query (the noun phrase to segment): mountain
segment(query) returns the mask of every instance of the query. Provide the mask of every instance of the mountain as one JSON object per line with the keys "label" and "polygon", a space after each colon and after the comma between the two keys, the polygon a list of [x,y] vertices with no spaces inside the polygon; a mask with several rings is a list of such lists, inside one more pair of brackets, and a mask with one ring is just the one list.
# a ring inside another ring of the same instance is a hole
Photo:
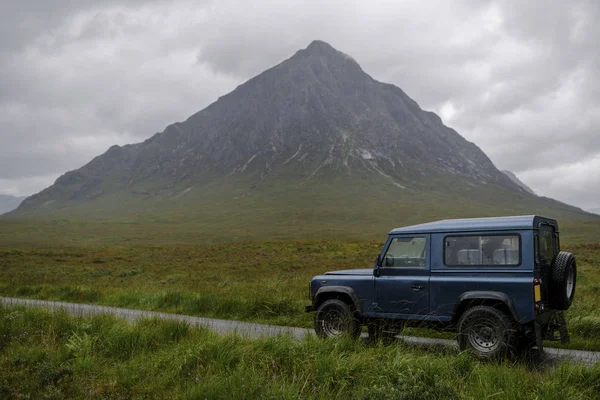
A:
{"label": "mountain", "polygon": [[236,237],[279,237],[282,232],[320,233],[345,231],[376,232],[407,223],[452,216],[544,213],[550,216],[563,215],[569,218],[585,218],[590,215],[579,209],[548,199],[536,197],[497,169],[481,149],[444,124],[436,114],[424,110],[398,87],[377,81],[367,74],[353,58],[320,41],[315,41],[286,60],[244,83],[183,122],[174,123],[142,143],[113,147],[78,170],[67,172],[50,187],[24,201],[9,218],[47,216],[170,223],[202,231],[228,231]]}
{"label": "mountain", "polygon": [[0,214],[6,213],[11,211],[17,208],[25,198],[26,197],[17,197],[8,195],[4,195],[0,194]]}
{"label": "mountain", "polygon": [[589,212],[600,215],[600,207],[596,207],[596,208],[589,209]]}
{"label": "mountain", "polygon": [[508,176],[512,181],[527,192],[531,194],[536,195],[536,193],[529,187],[518,178],[513,172],[506,170],[502,170],[502,172]]}

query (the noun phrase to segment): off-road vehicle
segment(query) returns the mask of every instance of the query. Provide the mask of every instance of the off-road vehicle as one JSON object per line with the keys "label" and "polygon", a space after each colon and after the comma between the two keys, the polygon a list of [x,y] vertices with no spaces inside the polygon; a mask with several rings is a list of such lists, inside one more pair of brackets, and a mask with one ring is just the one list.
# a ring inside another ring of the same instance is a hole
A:
{"label": "off-road vehicle", "polygon": [[537,216],[507,217],[443,220],[395,229],[391,231],[372,269],[361,269],[327,272],[312,279],[309,289],[312,304],[306,307],[306,311],[315,312],[314,325],[317,336],[324,337],[359,336],[363,325],[367,325],[370,338],[378,339],[397,335],[406,325],[456,330],[459,346],[482,358],[498,357],[513,349],[542,348],[542,340],[560,340],[566,343],[569,338],[563,315],[573,302],[576,286],[576,262],[573,254],[560,251],[559,232],[556,220]]}

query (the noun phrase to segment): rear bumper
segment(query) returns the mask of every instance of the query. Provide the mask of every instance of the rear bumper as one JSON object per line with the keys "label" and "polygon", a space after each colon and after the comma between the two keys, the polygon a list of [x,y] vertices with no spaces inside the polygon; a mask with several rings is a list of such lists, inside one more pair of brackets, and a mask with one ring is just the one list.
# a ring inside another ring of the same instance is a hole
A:
{"label": "rear bumper", "polygon": [[314,310],[314,309],[313,305],[308,305],[306,306],[305,307],[305,312],[313,312]]}

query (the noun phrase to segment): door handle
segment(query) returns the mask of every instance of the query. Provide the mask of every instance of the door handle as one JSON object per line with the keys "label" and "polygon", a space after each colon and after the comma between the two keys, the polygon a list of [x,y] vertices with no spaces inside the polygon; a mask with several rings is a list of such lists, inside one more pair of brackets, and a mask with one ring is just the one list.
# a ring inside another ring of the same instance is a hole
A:
{"label": "door handle", "polygon": [[413,290],[420,290],[424,289],[424,286],[422,285],[412,285]]}

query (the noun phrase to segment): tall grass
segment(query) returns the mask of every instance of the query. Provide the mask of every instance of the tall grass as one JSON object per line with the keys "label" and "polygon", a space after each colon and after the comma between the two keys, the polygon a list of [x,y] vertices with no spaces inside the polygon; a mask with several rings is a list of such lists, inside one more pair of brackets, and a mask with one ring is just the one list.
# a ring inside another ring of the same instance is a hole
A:
{"label": "tall grass", "polygon": [[[377,241],[319,241],[299,241],[217,244],[194,246],[9,249],[0,251],[0,295],[88,303],[284,325],[304,327],[312,327],[312,315],[304,312],[303,308],[308,302],[307,285],[312,276],[334,269],[367,268],[371,266],[382,243]],[[575,302],[566,315],[573,342],[568,347],[600,351],[600,269],[600,244],[579,244],[562,246],[576,255],[578,264],[578,284]],[[407,334],[440,336],[432,331],[414,330]],[[440,335],[450,338],[452,334]]]}
{"label": "tall grass", "polygon": [[482,363],[465,354],[454,351],[424,350],[401,345],[387,347],[350,341],[320,341],[310,337],[300,341],[284,336],[258,340],[251,340],[238,335],[218,336],[204,329],[191,328],[183,323],[147,319],[133,325],[109,316],[77,318],[58,312],[0,306],[0,398],[141,398],[228,399],[296,399],[301,398],[332,399],[513,399],[521,398],[565,399],[595,399],[600,397],[600,366],[589,367],[564,363],[553,367],[533,369],[513,361]]}

